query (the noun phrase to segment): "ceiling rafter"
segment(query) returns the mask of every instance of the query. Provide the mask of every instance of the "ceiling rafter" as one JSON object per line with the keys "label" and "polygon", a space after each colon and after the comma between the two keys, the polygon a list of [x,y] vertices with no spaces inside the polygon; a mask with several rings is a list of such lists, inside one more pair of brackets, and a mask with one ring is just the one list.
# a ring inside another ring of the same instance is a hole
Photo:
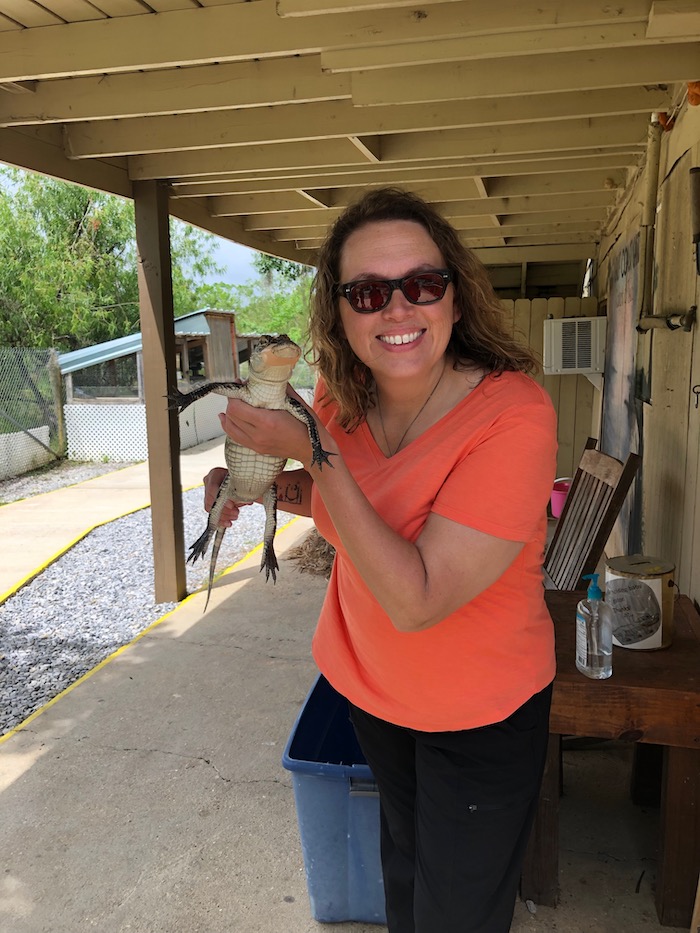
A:
{"label": "ceiling rafter", "polygon": [[435,3],[427,12],[404,8],[374,10],[371,17],[350,12],[311,18],[280,18],[273,3],[260,0],[248,3],[230,3],[198,9],[180,10],[157,15],[129,16],[72,23],[23,31],[21,43],[0,33],[0,81],[110,73],[306,54],[337,48],[430,41],[457,36],[484,35],[535,29],[638,20],[650,6],[642,0],[630,0],[622,10],[590,0],[571,0],[548,6],[529,0],[476,8],[472,2]]}
{"label": "ceiling rafter", "polygon": [[552,93],[485,101],[462,101],[450,104],[428,104],[355,109],[349,100],[281,105],[257,110],[235,110],[228,112],[224,127],[220,111],[184,115],[156,116],[125,120],[71,123],[66,129],[67,150],[72,158],[90,158],[100,156],[215,148],[263,143],[348,137],[369,161],[381,162],[382,142],[366,138],[399,133],[423,133],[451,129],[546,123],[577,118],[647,114],[653,110],[666,110],[672,105],[669,89],[634,87],[578,93]]}
{"label": "ceiling rafter", "polygon": [[[577,274],[624,203],[625,189],[643,168],[651,113],[668,113],[667,127],[690,113],[685,86],[699,76],[700,6],[687,0],[501,0],[428,0],[418,7],[408,0],[121,0],[0,0],[0,160],[130,197],[133,181],[156,180],[168,185],[171,213],[214,233],[277,255],[311,263],[327,227],[364,187],[395,183],[416,191],[449,217],[489,267],[512,266],[531,262],[552,264],[551,282]],[[684,128],[684,148],[695,143]]]}

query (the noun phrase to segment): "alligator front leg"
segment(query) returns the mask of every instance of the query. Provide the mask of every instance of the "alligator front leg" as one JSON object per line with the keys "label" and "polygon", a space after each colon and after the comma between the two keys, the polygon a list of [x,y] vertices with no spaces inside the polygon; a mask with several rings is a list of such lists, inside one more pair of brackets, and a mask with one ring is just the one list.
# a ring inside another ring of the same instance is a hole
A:
{"label": "alligator front leg", "polygon": [[188,393],[182,393],[176,388],[168,392],[169,409],[181,412],[194,402],[212,392],[222,395],[228,398],[245,398],[247,389],[245,385],[238,382],[227,382],[221,381],[204,383],[196,387]]}
{"label": "alligator front leg", "polygon": [[307,426],[308,433],[312,448],[312,466],[317,464],[321,470],[325,462],[332,468],[330,457],[335,455],[333,452],[325,451],[322,447],[318,430],[314,417],[306,408],[303,404],[296,399],[288,396],[286,399],[286,408],[288,412]]}
{"label": "alligator front leg", "polygon": [[274,539],[276,531],[277,517],[277,486],[274,482],[262,496],[262,503],[265,509],[266,518],[263,541],[263,551],[260,571],[265,570],[266,582],[271,574],[274,582],[276,582],[276,572],[279,568],[274,549]]}

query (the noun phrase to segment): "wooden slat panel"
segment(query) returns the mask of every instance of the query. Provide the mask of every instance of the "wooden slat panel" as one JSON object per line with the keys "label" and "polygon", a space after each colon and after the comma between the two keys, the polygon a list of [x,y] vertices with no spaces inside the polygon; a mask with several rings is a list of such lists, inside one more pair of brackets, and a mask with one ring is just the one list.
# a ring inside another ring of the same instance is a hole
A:
{"label": "wooden slat panel", "polygon": [[107,16],[114,17],[138,15],[148,14],[149,10],[140,0],[89,0],[93,5]]}
{"label": "wooden slat panel", "polygon": [[44,7],[30,0],[0,0],[0,13],[28,28],[59,24],[65,21],[62,18]]}
{"label": "wooden slat panel", "polygon": [[43,0],[43,5],[50,11],[66,23],[73,23],[97,20],[106,18],[104,14],[91,4],[82,0]]}
{"label": "wooden slat panel", "polygon": [[[531,303],[531,314],[529,332],[529,339],[530,345],[537,355],[541,362],[543,358],[544,332],[544,321],[547,315],[547,302],[543,299],[534,299]],[[537,377],[537,381],[543,385],[543,374],[540,372]],[[519,304],[516,301],[516,309]]]}
{"label": "wooden slat panel", "polygon": [[166,12],[199,7],[205,5],[200,3],[195,0],[148,0],[148,5],[156,12]]}
{"label": "wooden slat panel", "polygon": [[627,494],[641,458],[631,453],[624,464],[614,458],[592,448],[590,438],[575,474],[564,508],[545,558],[545,569],[547,584],[557,589],[576,589],[581,587],[581,575],[594,572],[603,552],[614,523]]}
{"label": "wooden slat panel", "polygon": [[514,301],[510,299],[502,299],[501,304],[506,314],[506,316],[510,323],[510,332],[512,336],[515,332],[514,328],[515,322]]}
{"label": "wooden slat panel", "polygon": [[14,21],[0,14],[0,32],[5,32],[16,31],[22,29],[20,25]]}
{"label": "wooden slat panel", "polygon": [[[644,349],[651,343],[651,405],[644,405],[642,508],[644,517],[642,542],[644,553],[662,557],[676,564],[679,571],[676,581],[684,591],[700,602],[700,530],[698,525],[700,497],[698,482],[700,475],[700,408],[696,409],[692,386],[700,384],[700,327],[697,322],[691,333],[658,329],[643,335]],[[655,248],[655,306],[659,311],[686,310],[698,301],[698,279],[694,268],[688,205],[690,200],[689,168],[698,164],[698,144],[684,155],[662,186],[662,205],[660,216],[678,218],[680,222],[659,225]]]}
{"label": "wooden slat panel", "polygon": [[[578,413],[577,408],[579,382],[586,378],[577,374],[568,374],[560,376],[559,414],[560,421],[558,467],[562,471],[557,475],[566,476],[572,476],[576,468],[582,445],[576,443],[577,430],[576,425]],[[556,317],[565,317],[580,316],[580,299],[568,297],[563,302],[563,307],[559,306],[561,313]]]}
{"label": "wooden slat panel", "polygon": [[530,300],[522,298],[514,300],[514,334],[525,341],[530,346],[532,346],[532,304]]}

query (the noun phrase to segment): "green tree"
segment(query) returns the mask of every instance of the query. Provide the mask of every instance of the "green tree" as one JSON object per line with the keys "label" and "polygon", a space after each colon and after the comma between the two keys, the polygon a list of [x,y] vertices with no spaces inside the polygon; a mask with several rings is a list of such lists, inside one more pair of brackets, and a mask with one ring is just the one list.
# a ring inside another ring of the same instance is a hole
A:
{"label": "green tree", "polygon": [[238,333],[286,333],[298,343],[303,344],[307,340],[309,297],[311,276],[306,274],[291,286],[281,287],[279,282],[265,278],[246,285],[238,286],[234,289],[236,305],[236,324]]}
{"label": "green tree", "polygon": [[[308,328],[309,298],[313,272],[309,267],[267,256],[260,262],[257,255],[253,263],[262,276],[249,284],[234,287],[234,306],[236,310],[236,326],[238,334],[265,333],[286,333],[306,351],[308,347]],[[312,387],[314,374],[302,358],[295,368],[292,383],[296,387]]]}
{"label": "green tree", "polygon": [[[54,347],[69,350],[133,333],[139,329],[139,311],[133,202],[32,174],[6,168],[0,171],[0,346]],[[171,219],[171,239],[174,306],[176,316],[202,307],[202,291],[206,278],[224,271],[213,260],[215,236]],[[221,283],[219,304],[229,308],[232,298],[231,287]]]}
{"label": "green tree", "polygon": [[253,264],[260,275],[271,280],[275,279],[292,283],[300,280],[309,275],[311,271],[309,267],[298,263],[258,252],[253,259]]}
{"label": "green tree", "polygon": [[[140,329],[133,202],[13,169],[0,170],[0,346],[17,346],[71,350],[134,333]],[[253,260],[260,277],[251,284],[236,286],[215,279],[224,269],[214,261],[216,237],[174,219],[170,223],[174,309],[176,316],[207,307],[236,311],[238,333],[287,333],[304,347],[307,332],[309,291],[313,270],[307,266],[259,253]]]}

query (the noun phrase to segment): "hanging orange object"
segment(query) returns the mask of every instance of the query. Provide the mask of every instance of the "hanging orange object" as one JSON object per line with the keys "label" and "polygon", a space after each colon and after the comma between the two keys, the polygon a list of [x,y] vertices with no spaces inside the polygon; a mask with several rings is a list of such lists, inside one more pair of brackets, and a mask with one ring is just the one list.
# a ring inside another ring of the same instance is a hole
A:
{"label": "hanging orange object", "polygon": [[690,81],[688,84],[688,101],[691,106],[696,106],[700,105],[700,81]]}

